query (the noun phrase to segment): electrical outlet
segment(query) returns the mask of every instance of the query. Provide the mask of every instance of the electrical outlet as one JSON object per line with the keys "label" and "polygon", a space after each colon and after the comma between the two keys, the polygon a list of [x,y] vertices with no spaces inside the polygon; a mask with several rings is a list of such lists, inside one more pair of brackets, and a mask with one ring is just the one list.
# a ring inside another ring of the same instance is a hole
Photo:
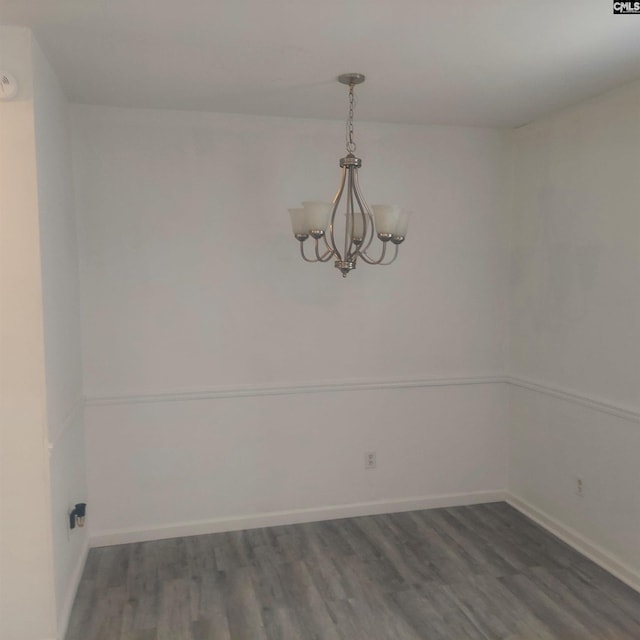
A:
{"label": "electrical outlet", "polygon": [[376,452],[374,451],[368,451],[364,453],[365,457],[365,461],[364,465],[365,469],[372,469],[376,468],[377,463]]}
{"label": "electrical outlet", "polygon": [[578,497],[583,497],[584,495],[584,485],[582,477],[578,476],[575,480],[575,492]]}

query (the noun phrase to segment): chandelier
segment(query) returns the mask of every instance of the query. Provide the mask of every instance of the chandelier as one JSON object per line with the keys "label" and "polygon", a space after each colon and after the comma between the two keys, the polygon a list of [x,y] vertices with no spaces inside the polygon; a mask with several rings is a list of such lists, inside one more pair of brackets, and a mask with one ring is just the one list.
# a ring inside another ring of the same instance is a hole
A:
{"label": "chandelier", "polygon": [[[289,209],[294,236],[300,243],[301,257],[308,262],[326,262],[333,258],[335,267],[346,277],[350,271],[356,268],[358,258],[370,265],[389,265],[397,258],[399,245],[404,241],[408,224],[408,214],[395,205],[367,205],[358,181],[358,170],[362,165],[362,160],[354,155],[355,149],[353,120],[355,103],[354,87],[365,81],[365,76],[356,72],[338,76],[339,82],[349,86],[349,107],[346,128],[346,156],[340,159],[339,164],[342,169],[341,183],[332,202],[307,201],[302,203],[302,208]],[[344,200],[345,206],[344,228],[341,234],[337,229],[340,219],[336,219],[340,203]],[[369,252],[375,236],[381,241],[377,257],[372,257]],[[310,237],[315,241],[311,257],[305,253],[305,241]],[[388,251],[389,242],[393,244],[393,249]]]}

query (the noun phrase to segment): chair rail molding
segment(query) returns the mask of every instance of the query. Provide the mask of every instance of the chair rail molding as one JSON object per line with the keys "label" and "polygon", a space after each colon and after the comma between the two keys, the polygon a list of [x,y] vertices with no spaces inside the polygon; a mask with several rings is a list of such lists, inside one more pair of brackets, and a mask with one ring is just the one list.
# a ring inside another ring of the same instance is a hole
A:
{"label": "chair rail molding", "polygon": [[[169,402],[178,402],[247,397],[376,390],[504,384],[536,392],[640,424],[640,409],[618,405],[593,396],[568,390],[518,376],[496,373],[459,377],[428,377],[360,379],[310,382],[301,384],[285,383],[270,385],[241,385],[171,391],[131,393],[93,394],[86,395],[82,404],[88,406],[142,404]],[[79,409],[75,406],[73,414]],[[59,438],[64,430],[57,434]],[[72,420],[66,419],[67,424]]]}
{"label": "chair rail molding", "polygon": [[625,419],[632,422],[640,423],[640,410],[633,408],[620,406],[589,395],[566,390],[561,388],[544,384],[539,382],[516,376],[504,376],[504,382],[520,388],[526,389],[563,400],[567,402],[576,404],[604,413]]}
{"label": "chair rail molding", "polygon": [[403,378],[320,381],[301,384],[251,385],[243,385],[194,390],[131,394],[88,395],[85,400],[88,406],[186,401],[241,397],[284,395],[389,389],[403,389],[427,387],[465,386],[474,385],[501,384],[506,381],[504,376],[499,374],[489,374],[469,377],[427,378]]}

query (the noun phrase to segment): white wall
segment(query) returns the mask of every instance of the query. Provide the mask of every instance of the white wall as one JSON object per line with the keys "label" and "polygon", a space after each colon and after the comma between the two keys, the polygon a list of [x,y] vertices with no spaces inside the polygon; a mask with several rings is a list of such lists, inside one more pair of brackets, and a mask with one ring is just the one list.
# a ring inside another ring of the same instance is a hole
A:
{"label": "white wall", "polygon": [[[514,132],[515,152],[511,373],[518,379],[541,384],[512,389],[510,490],[534,509],[578,534],[587,544],[609,556],[626,579],[640,586],[640,329],[640,212],[637,186],[640,157],[640,83],[632,84]],[[584,478],[584,498],[575,494],[576,477]]]}
{"label": "white wall", "polygon": [[[387,268],[361,266],[344,281],[332,266],[303,264],[290,231],[286,208],[306,199],[331,198],[338,183],[343,123],[227,115],[115,109],[73,106],[74,166],[80,243],[89,485],[94,534],[120,539],[114,532],[131,532],[290,510],[338,508],[379,499],[393,504],[408,498],[432,499],[443,494],[494,494],[506,487],[506,436],[501,384],[459,385],[461,377],[489,383],[504,369],[508,308],[508,229],[504,197],[506,134],[484,129],[360,124],[357,134],[364,163],[361,182],[370,202],[397,201],[417,211],[398,262]],[[363,452],[372,446],[378,451],[379,469],[364,472]],[[354,390],[353,381],[383,387],[376,391]],[[451,381],[443,389],[423,385],[444,380]],[[262,398],[265,388],[277,387],[277,395]],[[321,384],[331,384],[333,390],[315,394]]]}
{"label": "white wall", "polygon": [[25,29],[2,27],[0,31],[0,59],[4,68],[16,76],[20,85],[19,95],[12,102],[0,102],[0,352],[0,401],[2,436],[0,452],[0,637],[15,640],[42,640],[55,637],[55,603],[53,583],[47,430],[42,297],[31,59],[31,34]]}
{"label": "white wall", "polygon": [[63,636],[83,565],[88,543],[87,528],[78,528],[69,532],[68,514],[75,503],[87,501],[84,443],[80,316],[78,262],[71,169],[71,147],[68,123],[68,105],[55,74],[34,40],[33,44],[34,110],[42,282],[43,320],[45,344],[45,359],[48,435],[51,451],[50,467],[51,505],[56,601],[59,637]]}

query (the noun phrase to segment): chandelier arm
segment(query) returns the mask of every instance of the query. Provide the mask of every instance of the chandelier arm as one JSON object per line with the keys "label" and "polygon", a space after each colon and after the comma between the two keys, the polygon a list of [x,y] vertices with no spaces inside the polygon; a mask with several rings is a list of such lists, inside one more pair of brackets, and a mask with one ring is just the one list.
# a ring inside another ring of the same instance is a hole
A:
{"label": "chandelier arm", "polygon": [[354,198],[353,196],[354,192],[353,173],[354,169],[350,167],[348,171],[347,198],[347,211],[345,228],[344,251],[345,260],[350,259],[351,253],[353,232]]}
{"label": "chandelier arm", "polygon": [[352,260],[354,252],[353,250],[354,244],[353,240],[355,228],[355,217],[356,211],[354,206],[353,193],[353,169],[350,169],[349,174],[349,192],[348,190],[349,203],[348,212],[350,209],[351,215],[347,214],[345,228],[345,245],[349,244],[348,245],[348,250],[346,246],[345,247],[346,260]]}
{"label": "chandelier arm", "polygon": [[386,256],[386,251],[388,242],[382,242],[382,251],[380,257],[377,259],[373,259],[367,254],[361,252],[360,256],[367,264],[374,265],[379,265],[383,264],[384,259]]}
{"label": "chandelier arm", "polygon": [[326,249],[327,247],[327,254],[333,254],[335,253],[334,250],[329,244],[327,240],[327,235],[326,233],[322,236]]}
{"label": "chandelier arm", "polygon": [[358,173],[356,169],[354,178],[355,194],[359,205],[365,216],[365,238],[357,253],[358,255],[363,256],[365,255],[373,240],[375,233],[373,218],[368,205],[365,199],[359,184]]}
{"label": "chandelier arm", "polygon": [[319,239],[315,237],[315,254],[318,262],[324,262],[328,261],[333,253],[333,251],[329,248],[324,254],[320,255],[319,250]]}
{"label": "chandelier arm", "polygon": [[322,262],[327,262],[333,254],[333,252],[328,246],[328,250],[324,254],[320,255],[319,250],[319,240],[315,237],[315,259],[307,257],[304,251],[304,240],[300,240],[300,252],[303,259],[307,262],[313,263]]}
{"label": "chandelier arm", "polygon": [[400,245],[396,244],[394,245],[395,249],[394,254],[392,258],[386,262],[379,262],[380,266],[386,266],[392,264],[396,259],[399,253],[399,246]]}
{"label": "chandelier arm", "polygon": [[336,245],[334,233],[334,228],[336,213],[343,194],[347,175],[347,167],[343,167],[342,175],[340,184],[333,201],[333,210],[331,216],[329,227],[329,232],[330,244],[328,243],[329,247],[338,260],[342,260],[342,257]]}
{"label": "chandelier arm", "polygon": [[[362,240],[357,242],[352,239],[352,242],[348,259],[355,262],[360,254],[360,248],[362,245]],[[352,228],[355,232],[355,217],[358,216],[361,218],[364,218],[364,222],[362,226],[363,234],[366,234],[368,226],[366,219],[366,214],[363,213],[361,209],[353,209],[353,223]]]}
{"label": "chandelier arm", "polygon": [[316,259],[311,259],[306,256],[304,250],[304,240],[300,240],[300,252],[302,257],[305,261],[311,263],[315,263],[319,261]]}

